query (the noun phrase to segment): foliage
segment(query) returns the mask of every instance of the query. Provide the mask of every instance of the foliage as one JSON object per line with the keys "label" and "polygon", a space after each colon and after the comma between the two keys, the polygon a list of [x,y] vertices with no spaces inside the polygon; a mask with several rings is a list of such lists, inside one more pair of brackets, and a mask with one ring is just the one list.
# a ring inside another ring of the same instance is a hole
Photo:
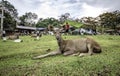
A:
{"label": "foliage", "polygon": [[81,18],[82,22],[84,25],[83,27],[85,28],[89,28],[95,30],[96,30],[97,24],[96,18],[90,17],[85,17]]}
{"label": "foliage", "polygon": [[35,26],[35,21],[33,20],[37,19],[38,15],[37,17],[37,14],[30,12],[27,13],[26,12],[24,16],[23,14],[20,18],[21,22],[19,23],[24,26]]}
{"label": "foliage", "polygon": [[100,20],[100,22],[102,26],[113,29],[116,31],[116,27],[120,24],[120,11],[115,11],[111,12],[107,12],[100,15],[99,14]]}
{"label": "foliage", "polygon": [[67,24],[65,23],[68,22],[68,24],[74,27],[78,28],[84,25],[80,22],[79,22],[72,20],[66,20],[63,24],[63,25]]}
{"label": "foliage", "polygon": [[70,13],[64,13],[66,14],[62,14],[59,19],[61,23],[62,23],[69,19],[70,15]]}
{"label": "foliage", "polygon": [[[51,36],[47,35],[49,36],[43,36],[39,39],[41,40],[36,41],[32,38],[28,36],[25,36],[19,37],[24,40],[23,41],[22,43],[14,43],[13,41],[9,40],[5,42],[4,43],[1,39],[0,42],[0,75],[3,76],[119,76],[120,74],[120,53],[119,48],[120,50],[120,45],[119,39],[120,41],[120,36],[101,35],[93,36],[87,36],[88,37],[90,37],[96,40],[101,46],[103,51],[101,54],[90,56],[85,57],[71,56],[66,56],[61,55],[49,57],[43,59],[33,60],[31,58],[38,55],[44,54],[51,51],[47,51],[47,49],[56,50],[58,47],[56,40],[54,37],[55,36]],[[67,36],[63,36],[64,39],[70,39],[86,37],[86,36],[70,36],[69,35]],[[111,43],[112,41],[112,45]]]}
{"label": "foliage", "polygon": [[[18,14],[16,9],[15,8],[10,2],[2,0],[0,3],[1,4],[3,5],[4,11],[4,16],[5,16],[3,24],[3,28],[6,30],[11,30],[15,29],[16,23],[16,19]],[[1,7],[2,9],[2,6],[0,6]],[[1,8],[0,10],[1,13]]]}
{"label": "foliage", "polygon": [[60,23],[57,19],[53,18],[48,18],[44,19],[40,18],[36,25],[36,27],[47,27],[49,25],[57,26],[58,27]]}
{"label": "foliage", "polygon": [[14,30],[16,26],[16,22],[8,13],[4,13],[5,18],[4,19],[3,28],[6,30]]}
{"label": "foliage", "polygon": [[9,2],[5,0],[2,0],[0,3],[1,4],[3,5],[5,12],[9,13],[9,14],[14,16],[12,17],[17,17],[18,15],[17,9]]}

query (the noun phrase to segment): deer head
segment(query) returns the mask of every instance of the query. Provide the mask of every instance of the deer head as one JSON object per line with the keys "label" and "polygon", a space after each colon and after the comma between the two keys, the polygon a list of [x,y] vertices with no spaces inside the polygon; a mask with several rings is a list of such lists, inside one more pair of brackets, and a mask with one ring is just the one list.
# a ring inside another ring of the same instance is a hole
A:
{"label": "deer head", "polygon": [[54,34],[58,42],[60,42],[62,39],[60,30],[56,30],[55,32],[54,30]]}

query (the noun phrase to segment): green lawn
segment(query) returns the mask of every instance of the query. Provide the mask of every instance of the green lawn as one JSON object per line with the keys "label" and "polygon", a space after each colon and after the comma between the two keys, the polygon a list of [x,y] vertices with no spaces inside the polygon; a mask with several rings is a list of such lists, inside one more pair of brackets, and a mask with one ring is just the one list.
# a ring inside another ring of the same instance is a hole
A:
{"label": "green lawn", "polygon": [[[101,45],[103,52],[100,54],[95,55],[91,56],[84,57],[72,56],[66,56],[66,57],[62,55],[53,56],[42,59],[34,60],[30,59],[34,56],[35,56],[47,53],[48,52],[47,49],[55,50],[58,48],[56,40],[54,37],[55,36],[42,36],[40,40],[37,41],[30,37],[31,36],[27,36],[19,37],[24,40],[23,41],[22,43],[16,43],[10,40],[3,42],[4,41],[0,40],[0,76],[120,76],[120,36],[101,35],[97,35],[99,36],[88,36],[94,39]],[[78,36],[63,36],[64,39],[73,39],[78,38],[85,37],[87,36],[80,36],[76,35]]]}

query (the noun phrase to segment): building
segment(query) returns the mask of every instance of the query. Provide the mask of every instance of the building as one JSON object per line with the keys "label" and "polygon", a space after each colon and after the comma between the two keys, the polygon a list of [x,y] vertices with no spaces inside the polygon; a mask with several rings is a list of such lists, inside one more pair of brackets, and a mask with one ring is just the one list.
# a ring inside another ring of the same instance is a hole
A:
{"label": "building", "polygon": [[23,35],[24,33],[24,35],[28,35],[32,33],[33,32],[38,31],[42,32],[40,31],[45,31],[47,29],[45,28],[39,28],[27,26],[16,26],[16,31]]}

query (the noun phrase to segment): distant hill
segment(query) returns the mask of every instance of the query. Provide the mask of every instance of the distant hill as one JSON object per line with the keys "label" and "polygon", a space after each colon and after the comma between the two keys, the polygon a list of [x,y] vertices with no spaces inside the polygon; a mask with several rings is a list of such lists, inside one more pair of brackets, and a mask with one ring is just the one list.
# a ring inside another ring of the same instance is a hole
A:
{"label": "distant hill", "polygon": [[81,27],[83,24],[80,22],[78,22],[70,20],[66,20],[64,23],[65,25],[67,21],[68,23],[68,24],[77,28]]}

